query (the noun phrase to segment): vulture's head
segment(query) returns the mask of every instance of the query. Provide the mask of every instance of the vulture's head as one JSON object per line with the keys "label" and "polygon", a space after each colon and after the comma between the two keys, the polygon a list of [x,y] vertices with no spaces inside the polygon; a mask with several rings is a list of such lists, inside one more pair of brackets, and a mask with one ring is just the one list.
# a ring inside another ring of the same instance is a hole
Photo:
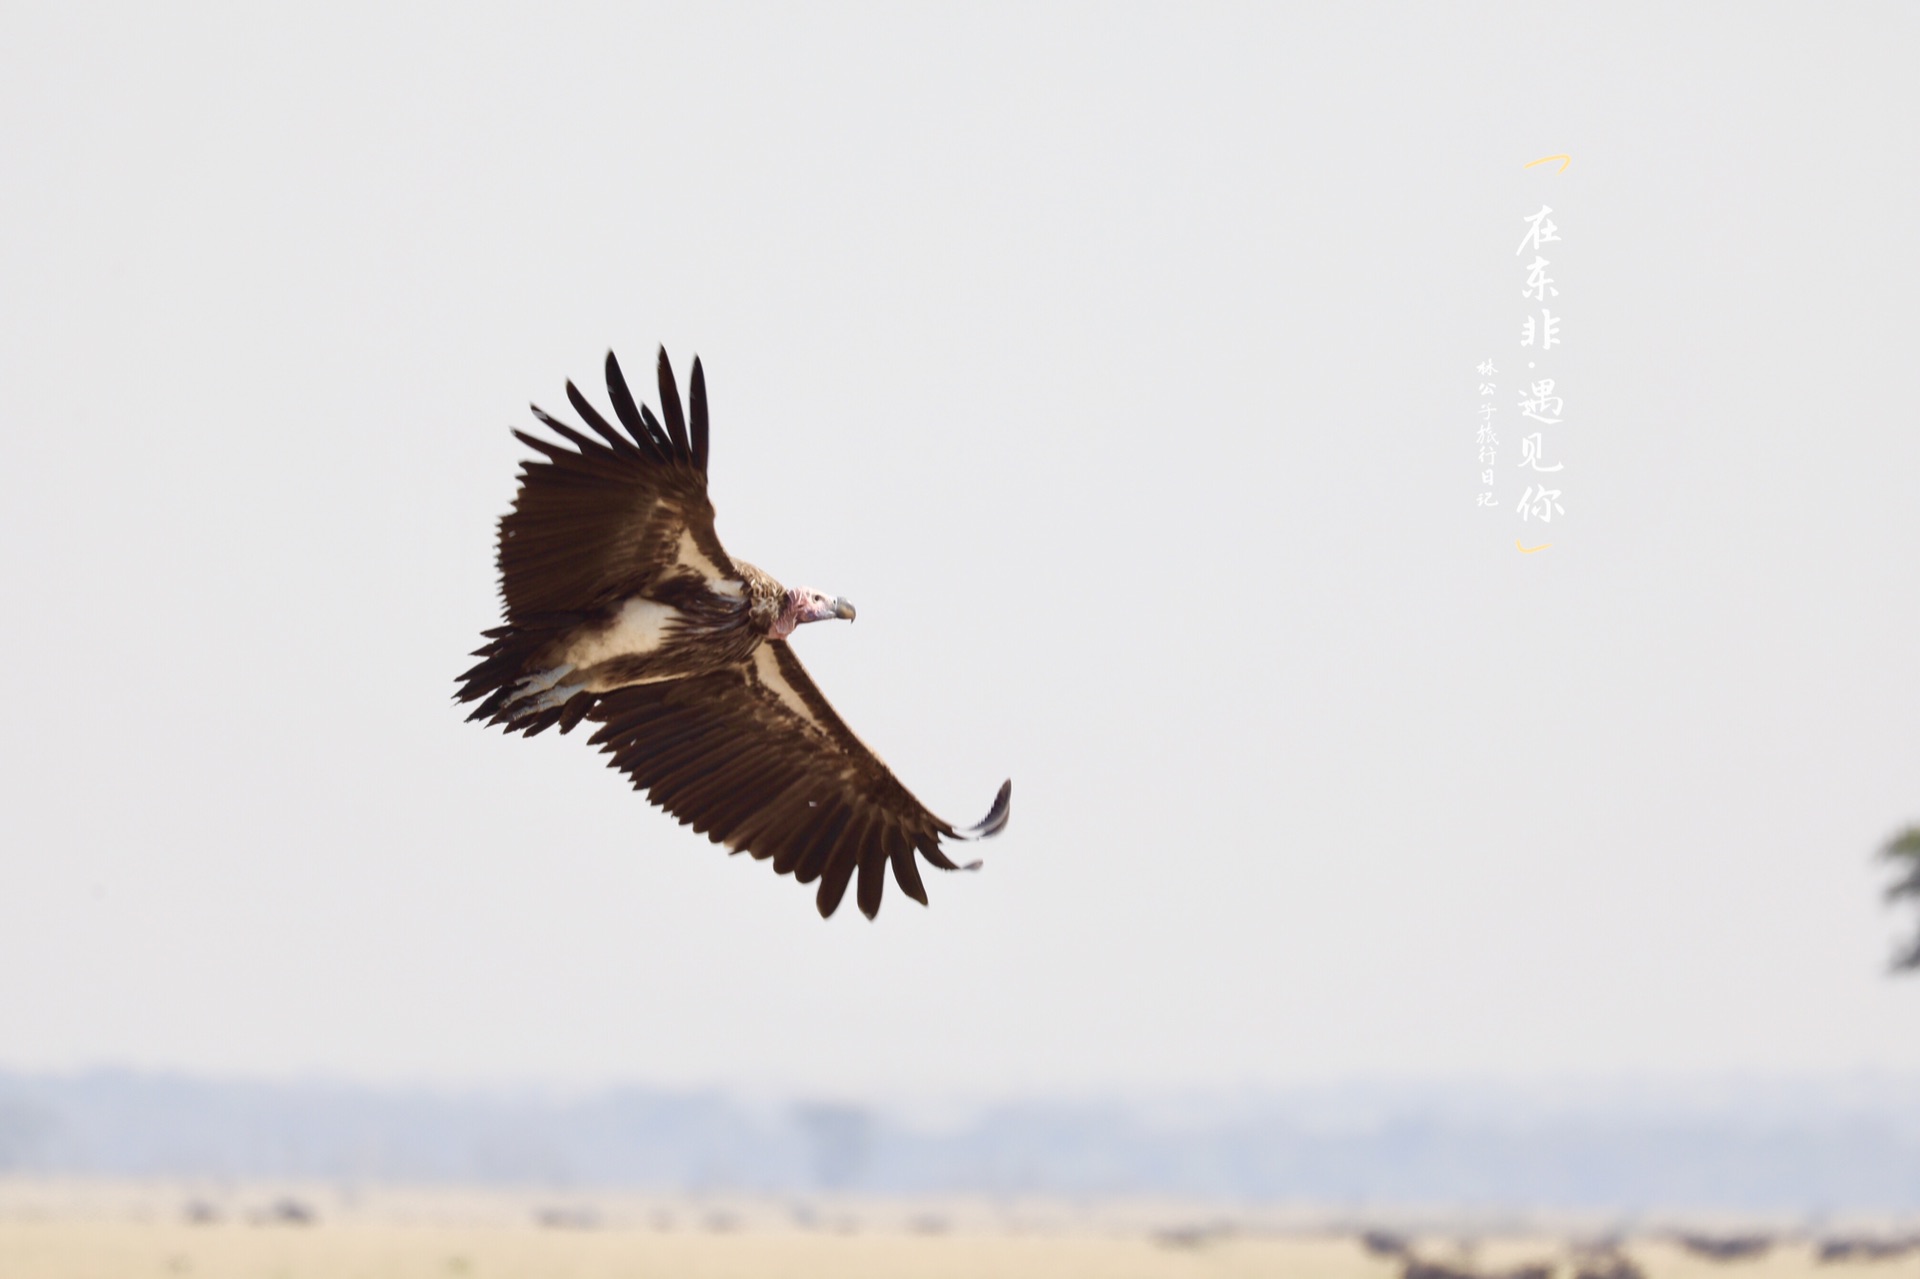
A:
{"label": "vulture's head", "polygon": [[802,623],[839,618],[853,620],[856,614],[853,605],[844,599],[801,587],[786,590],[783,610],[773,626],[769,637],[776,639],[786,638]]}

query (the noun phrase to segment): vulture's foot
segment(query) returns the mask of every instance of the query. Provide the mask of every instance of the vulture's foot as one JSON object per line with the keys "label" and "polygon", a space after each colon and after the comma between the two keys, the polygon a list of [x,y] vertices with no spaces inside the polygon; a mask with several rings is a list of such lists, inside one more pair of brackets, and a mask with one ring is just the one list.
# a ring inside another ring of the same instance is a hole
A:
{"label": "vulture's foot", "polygon": [[515,690],[501,706],[507,718],[516,721],[543,713],[561,706],[587,687],[584,683],[565,684],[560,682],[575,669],[573,665],[565,665],[529,675],[516,682]]}

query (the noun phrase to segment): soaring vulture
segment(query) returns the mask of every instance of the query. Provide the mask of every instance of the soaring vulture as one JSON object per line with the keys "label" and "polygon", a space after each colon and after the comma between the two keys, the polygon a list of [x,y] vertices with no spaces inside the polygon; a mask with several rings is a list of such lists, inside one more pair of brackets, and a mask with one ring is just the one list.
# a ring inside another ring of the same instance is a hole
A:
{"label": "soaring vulture", "polygon": [[623,435],[569,381],[566,395],[591,436],[533,407],[531,412],[564,444],[516,430],[514,435],[545,458],[523,462],[514,508],[499,521],[498,560],[506,624],[487,631],[479,662],[462,676],[458,700],[479,703],[470,716],[530,736],[557,725],[564,734],[586,719],[599,725],[591,740],[654,802],[713,841],[765,861],[804,884],[819,880],[816,901],[821,916],[833,914],[857,870],[859,908],[871,919],[879,909],[888,865],[903,893],[926,904],[915,853],[942,870],[961,869],[942,852],[941,839],[971,840],[999,834],[1009,819],[1010,782],[1003,784],[983,822],[957,830],[924,807],[835,713],[796,657],[789,639],[801,623],[856,616],[851,603],[804,587],[789,588],[722,549],[707,493],[708,413],[702,364],[693,362],[686,415],[664,348],[658,357],[659,416],[636,402],[611,351],[605,362],[609,396]]}

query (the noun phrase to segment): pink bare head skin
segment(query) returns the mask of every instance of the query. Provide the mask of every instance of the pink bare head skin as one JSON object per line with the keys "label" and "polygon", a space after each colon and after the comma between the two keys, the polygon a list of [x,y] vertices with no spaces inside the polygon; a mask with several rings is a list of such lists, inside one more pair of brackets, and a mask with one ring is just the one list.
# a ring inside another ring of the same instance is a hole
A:
{"label": "pink bare head skin", "polygon": [[852,621],[856,614],[852,604],[844,599],[803,587],[796,587],[786,590],[784,609],[770,630],[770,638],[781,639],[791,634],[799,625],[810,622],[840,618]]}

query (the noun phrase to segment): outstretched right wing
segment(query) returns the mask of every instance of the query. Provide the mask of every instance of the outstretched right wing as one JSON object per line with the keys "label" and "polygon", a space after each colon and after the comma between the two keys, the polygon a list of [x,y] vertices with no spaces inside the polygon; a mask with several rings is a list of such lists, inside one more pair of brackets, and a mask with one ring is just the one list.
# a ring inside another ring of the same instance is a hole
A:
{"label": "outstretched right wing", "polygon": [[591,613],[646,590],[663,578],[690,572],[713,580],[738,576],[713,529],[714,512],[707,495],[708,420],[703,371],[696,357],[690,382],[691,422],[684,418],[671,366],[662,347],[657,366],[663,424],[648,408],[636,404],[612,352],[605,362],[610,399],[624,433],[611,425],[569,381],[567,397],[594,435],[590,437],[533,406],[538,419],[573,448],[517,430],[514,435],[546,457],[522,463],[521,485],[511,511],[499,521],[498,558],[507,623],[513,624],[544,615]]}
{"label": "outstretched right wing", "polygon": [[924,905],[927,900],[915,859],[916,853],[943,870],[961,869],[941,851],[942,838],[969,840],[996,835],[1009,820],[1010,781],[1002,786],[986,819],[973,829],[957,830],[928,811],[834,712],[785,641],[768,641],[738,666],[682,680],[626,686],[602,695],[588,717],[603,724],[592,739],[649,799],[719,844],[751,854],[805,884],[819,879],[816,902],[822,916],[833,914],[857,870],[857,904],[869,918],[878,913],[888,864],[902,891]]}

